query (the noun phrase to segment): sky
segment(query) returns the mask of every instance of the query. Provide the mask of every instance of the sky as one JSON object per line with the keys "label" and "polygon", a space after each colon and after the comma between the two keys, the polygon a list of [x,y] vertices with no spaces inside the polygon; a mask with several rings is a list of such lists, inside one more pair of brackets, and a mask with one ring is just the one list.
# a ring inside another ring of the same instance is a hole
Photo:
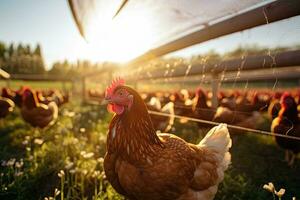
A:
{"label": "sky", "polygon": [[[81,37],[73,19],[67,0],[0,0],[0,41],[4,42],[8,44],[11,42],[18,43],[29,44],[33,47],[38,43],[42,45],[42,50],[47,69],[56,61],[60,61],[67,59],[74,62],[78,59],[88,59],[92,61],[104,61],[100,54],[99,56],[99,51],[95,51],[96,47],[89,44]],[[190,56],[194,54],[204,53],[213,49],[218,52],[222,53],[240,46],[252,44],[256,43],[262,46],[272,47],[281,46],[291,46],[296,44],[300,44],[300,17],[296,17],[285,20],[227,36],[222,37],[218,39],[213,40],[170,54],[177,56]]]}
{"label": "sky", "polygon": [[34,47],[37,43],[41,43],[44,58],[48,68],[54,61],[68,59],[74,61],[79,58],[89,58],[82,49],[86,47],[84,39],[80,35],[74,22],[68,5],[67,0],[0,0],[0,25],[1,29],[0,34],[0,41],[4,41],[6,44],[12,42],[17,43],[21,42],[25,44],[30,44]]}

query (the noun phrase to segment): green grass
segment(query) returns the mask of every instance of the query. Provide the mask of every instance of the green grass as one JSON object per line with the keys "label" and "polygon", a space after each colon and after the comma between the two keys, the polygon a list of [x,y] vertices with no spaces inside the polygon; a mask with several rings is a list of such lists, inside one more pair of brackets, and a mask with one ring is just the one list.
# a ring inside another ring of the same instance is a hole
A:
{"label": "green grass", "polygon": [[[86,105],[82,105],[77,100],[61,108],[59,118],[56,124],[44,130],[35,130],[23,121],[17,109],[5,119],[0,127],[0,161],[14,161],[13,165],[0,165],[1,180],[0,185],[0,199],[23,200],[21,199],[32,200],[54,197],[60,199],[63,190],[64,199],[87,199],[120,200],[125,199],[117,194],[103,177],[103,157],[105,153],[107,128],[111,117],[104,107]],[[298,159],[292,169],[283,162],[284,152],[274,142],[271,137],[263,136],[248,133],[246,134],[233,134],[232,163],[225,176],[224,180],[220,186],[216,198],[218,200],[242,200],[246,199],[259,200],[272,199],[272,195],[261,188],[267,182],[273,182],[278,190],[281,187],[287,189],[283,199],[291,200],[293,196],[300,197],[300,163]],[[199,142],[207,129],[203,129],[201,135],[196,124],[192,123],[180,124],[177,120],[173,131],[188,141],[194,143]],[[260,127],[267,130],[270,122],[266,120]],[[64,170],[64,175],[57,176],[60,170]]]}

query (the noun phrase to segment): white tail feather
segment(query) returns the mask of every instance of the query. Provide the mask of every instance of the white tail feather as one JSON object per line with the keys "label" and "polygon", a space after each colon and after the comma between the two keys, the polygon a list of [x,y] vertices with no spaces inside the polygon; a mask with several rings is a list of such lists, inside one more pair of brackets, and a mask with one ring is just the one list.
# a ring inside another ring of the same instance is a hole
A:
{"label": "white tail feather", "polygon": [[229,149],[232,145],[232,141],[226,124],[220,124],[220,125],[213,127],[201,141],[200,140],[199,146],[207,148],[218,152],[219,158],[220,163],[221,161],[221,168],[218,169],[221,180],[223,179],[223,171],[227,169],[231,161],[231,154],[229,153]]}
{"label": "white tail feather", "polygon": [[231,147],[232,143],[228,129],[226,124],[220,124],[220,125],[213,127],[200,142],[199,144],[200,146],[204,146],[208,148],[213,149],[221,153],[226,153],[229,149]]}

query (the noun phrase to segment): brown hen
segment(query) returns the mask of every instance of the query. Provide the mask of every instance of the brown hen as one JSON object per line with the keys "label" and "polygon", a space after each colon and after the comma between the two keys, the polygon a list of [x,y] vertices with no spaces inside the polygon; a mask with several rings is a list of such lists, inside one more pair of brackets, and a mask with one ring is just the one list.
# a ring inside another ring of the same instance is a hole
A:
{"label": "brown hen", "polygon": [[4,118],[5,117],[11,112],[12,112],[15,106],[14,102],[10,99],[4,97],[0,97],[0,119]]}
{"label": "brown hen", "polygon": [[108,109],[116,114],[113,118],[110,124],[107,140],[107,151],[104,161],[104,167],[107,178],[116,191],[133,200],[208,200],[213,199],[217,191],[218,185],[223,179],[225,171],[230,163],[231,157],[228,151],[231,146],[231,139],[228,131],[226,125],[222,124],[213,128],[199,144],[191,144],[176,136],[171,134],[156,134],[145,104],[140,96],[136,91],[129,87],[124,85],[124,81],[118,79],[107,89],[106,98],[109,102]]}
{"label": "brown hen", "polygon": [[[278,117],[275,118],[272,123],[271,127],[271,131],[274,133],[291,136],[298,137],[300,138],[300,121],[298,116],[297,105],[294,98],[289,94],[285,93],[281,98],[280,102],[281,106]],[[293,165],[295,159],[297,154],[300,152],[300,141],[292,139],[275,136],[275,140],[278,145],[282,148],[286,150],[286,160],[290,166]]]}
{"label": "brown hen", "polygon": [[47,105],[38,102],[38,99],[35,92],[30,89],[27,88],[23,93],[23,103],[21,109],[21,114],[24,120],[34,127],[44,128],[45,127],[50,124],[54,123],[56,121],[58,114],[58,110],[57,106],[55,102],[51,102]]}

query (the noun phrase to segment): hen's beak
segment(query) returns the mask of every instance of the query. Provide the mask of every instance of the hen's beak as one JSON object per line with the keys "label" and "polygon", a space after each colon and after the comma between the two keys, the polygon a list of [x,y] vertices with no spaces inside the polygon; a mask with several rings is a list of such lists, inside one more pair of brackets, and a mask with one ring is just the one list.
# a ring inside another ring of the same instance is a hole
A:
{"label": "hen's beak", "polygon": [[104,105],[108,105],[106,104],[112,103],[112,102],[111,98],[105,97],[105,99],[103,99],[102,104]]}

